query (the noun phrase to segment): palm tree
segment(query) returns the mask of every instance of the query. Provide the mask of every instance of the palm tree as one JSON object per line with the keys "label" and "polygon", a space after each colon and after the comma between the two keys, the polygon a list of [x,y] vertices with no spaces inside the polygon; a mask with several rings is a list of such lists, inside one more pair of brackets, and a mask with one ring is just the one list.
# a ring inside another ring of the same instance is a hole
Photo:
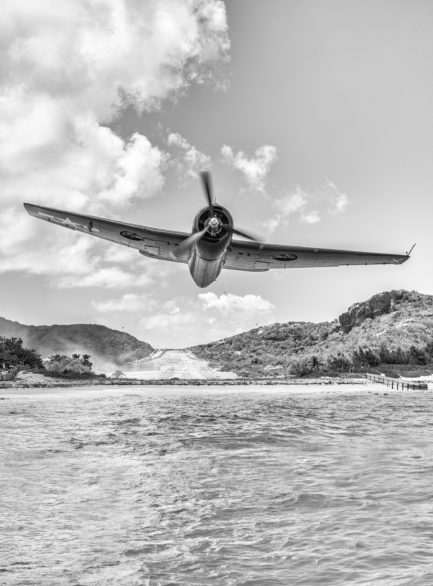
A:
{"label": "palm tree", "polygon": [[322,362],[316,355],[313,355],[311,358],[311,369],[313,372],[317,372],[318,371],[323,367],[323,363]]}

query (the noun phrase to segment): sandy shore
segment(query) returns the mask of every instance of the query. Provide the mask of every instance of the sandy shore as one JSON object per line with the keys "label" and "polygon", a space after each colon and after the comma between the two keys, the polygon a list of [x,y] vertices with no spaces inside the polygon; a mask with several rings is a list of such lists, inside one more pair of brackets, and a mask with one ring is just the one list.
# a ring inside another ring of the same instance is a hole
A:
{"label": "sandy shore", "polygon": [[430,392],[428,391],[401,391],[392,390],[379,383],[364,382],[363,384],[326,385],[320,384],[274,385],[270,386],[256,385],[241,385],[219,386],[208,385],[194,386],[182,386],[166,385],[156,386],[150,385],[114,386],[104,387],[100,386],[52,387],[47,389],[39,388],[20,388],[0,389],[0,400],[18,398],[72,398],[84,395],[88,397],[100,397],[112,395],[161,395],[174,395],[208,393],[223,395],[230,393],[244,393],[261,394],[266,393],[273,394],[302,395],[315,394],[344,395],[380,393],[385,395],[418,392]]}
{"label": "sandy shore", "polygon": [[0,389],[30,389],[39,388],[43,389],[60,388],[82,388],[122,386],[130,387],[141,386],[151,386],[162,387],[171,386],[175,387],[196,386],[220,386],[224,387],[231,386],[287,386],[336,385],[364,385],[368,383],[367,379],[361,378],[326,378],[328,377],[309,379],[215,379],[148,379],[96,379],[75,381],[71,380],[54,379],[37,375],[37,381],[29,377],[8,381],[0,381]]}

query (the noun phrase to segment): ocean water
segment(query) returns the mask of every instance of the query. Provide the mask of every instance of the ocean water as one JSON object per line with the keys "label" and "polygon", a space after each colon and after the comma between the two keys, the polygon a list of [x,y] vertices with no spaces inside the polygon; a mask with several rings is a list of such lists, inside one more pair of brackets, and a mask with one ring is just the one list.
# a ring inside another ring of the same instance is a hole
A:
{"label": "ocean water", "polygon": [[426,391],[391,392],[379,385],[370,391],[345,387],[295,388],[128,388],[94,390],[20,391],[0,399],[0,584],[57,586],[258,585],[433,585],[433,393]]}

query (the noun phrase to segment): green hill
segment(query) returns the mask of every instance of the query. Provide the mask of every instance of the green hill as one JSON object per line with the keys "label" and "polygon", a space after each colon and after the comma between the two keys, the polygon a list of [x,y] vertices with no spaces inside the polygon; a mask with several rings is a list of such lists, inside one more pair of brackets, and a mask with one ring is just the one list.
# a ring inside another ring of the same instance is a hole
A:
{"label": "green hill", "polygon": [[400,290],[381,293],[364,302],[356,303],[334,321],[318,323],[300,322],[279,323],[262,327],[212,343],[191,348],[194,355],[208,360],[212,366],[250,376],[261,376],[290,373],[300,375],[314,372],[371,370],[385,364],[388,369],[407,370],[422,367],[423,371],[433,370],[433,296]]}
{"label": "green hill", "polygon": [[[197,357],[208,361],[211,367],[252,377],[268,376],[332,374],[349,371],[357,372],[376,369],[393,372],[433,372],[433,296],[401,290],[381,293],[366,301],[354,304],[334,321],[321,323],[299,322],[278,323],[258,328],[215,342],[189,348]],[[44,357],[54,354],[90,354],[96,370],[108,370],[126,366],[146,358],[154,350],[151,346],[124,332],[117,331],[101,325],[87,324],[41,326],[28,326],[0,317],[0,336],[22,338],[24,345],[34,349]]]}
{"label": "green hill", "polygon": [[26,346],[34,349],[44,357],[54,354],[61,354],[86,353],[91,355],[91,359],[96,369],[103,369],[114,365],[121,366],[129,362],[147,357],[154,349],[145,342],[139,340],[127,333],[111,329],[102,325],[90,324],[57,325],[47,326],[28,326],[0,317],[0,336],[21,338]]}

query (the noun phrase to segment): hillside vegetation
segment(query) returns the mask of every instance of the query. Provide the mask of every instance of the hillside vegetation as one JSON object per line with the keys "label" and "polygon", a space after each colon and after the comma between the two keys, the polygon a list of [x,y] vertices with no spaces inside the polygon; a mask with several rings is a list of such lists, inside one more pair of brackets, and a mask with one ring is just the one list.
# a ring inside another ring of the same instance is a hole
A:
{"label": "hillside vegetation", "polygon": [[246,376],[270,376],[291,374],[298,376],[379,369],[391,374],[418,372],[433,372],[433,296],[401,290],[377,294],[367,301],[354,304],[335,321],[318,323],[300,322],[279,323],[254,329],[247,332],[212,343],[191,348],[194,354],[209,361],[212,366]]}
{"label": "hillside vegetation", "polygon": [[28,326],[0,317],[0,336],[21,338],[26,346],[35,350],[44,358],[54,354],[68,355],[75,354],[90,354],[96,368],[104,368],[108,364],[121,366],[129,362],[147,357],[154,350],[149,344],[139,340],[129,334],[108,328],[102,325],[92,324],[57,325],[47,326]]}

